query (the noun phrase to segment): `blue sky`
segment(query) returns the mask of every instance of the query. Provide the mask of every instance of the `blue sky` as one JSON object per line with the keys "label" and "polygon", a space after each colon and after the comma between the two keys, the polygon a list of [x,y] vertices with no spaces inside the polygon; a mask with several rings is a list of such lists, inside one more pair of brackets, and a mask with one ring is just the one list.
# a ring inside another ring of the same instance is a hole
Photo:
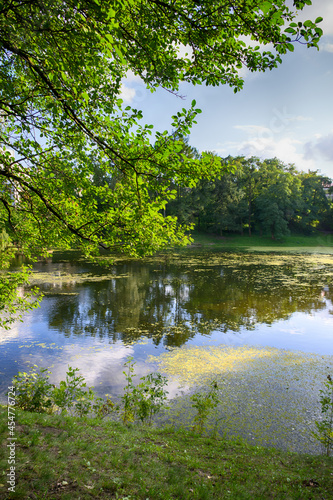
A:
{"label": "blue sky", "polygon": [[320,16],[324,18],[320,26],[324,32],[319,51],[314,48],[307,49],[306,46],[296,45],[295,51],[284,57],[283,62],[277,69],[266,73],[254,73],[244,72],[244,89],[236,94],[227,86],[214,87],[181,85],[180,93],[187,97],[182,100],[161,89],[154,94],[148,92],[137,77],[131,75],[124,83],[122,96],[126,104],[143,110],[145,122],[154,124],[157,130],[170,129],[170,116],[183,107],[189,107],[193,98],[197,101],[197,105],[202,111],[191,133],[190,144],[201,151],[214,151],[223,157],[231,155],[257,156],[261,158],[271,158],[276,157],[287,163],[294,163],[299,170],[320,170],[322,174],[333,178],[333,0],[313,0],[314,5],[305,7],[299,16],[299,20],[314,19]]}

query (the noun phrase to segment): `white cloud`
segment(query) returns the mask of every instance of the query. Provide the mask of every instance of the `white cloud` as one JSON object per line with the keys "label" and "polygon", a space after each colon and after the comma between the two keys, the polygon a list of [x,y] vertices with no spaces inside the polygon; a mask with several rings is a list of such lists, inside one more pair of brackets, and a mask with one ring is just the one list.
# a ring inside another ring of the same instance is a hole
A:
{"label": "white cloud", "polygon": [[320,45],[320,50],[325,51],[331,53],[333,53],[333,43],[323,43],[321,44]]}
{"label": "white cloud", "polygon": [[320,158],[332,162],[333,160],[333,131],[324,136],[320,135],[316,135],[316,140],[306,142],[304,146],[305,153],[305,157],[309,159],[315,159]]}
{"label": "white cloud", "polygon": [[246,138],[237,142],[233,141],[222,143],[217,143],[218,148],[214,148],[215,152],[223,156],[229,155],[250,157],[255,156],[262,159],[275,157],[287,164],[293,163],[300,170],[318,170],[324,175],[333,177],[333,131],[324,136],[315,133],[313,140],[307,142],[296,139],[287,134],[287,129],[283,135],[274,134],[270,128],[254,125],[240,125],[233,127],[247,134]]}
{"label": "white cloud", "polygon": [[17,327],[13,327],[9,330],[7,330],[3,328],[0,328],[0,344],[4,344],[11,341],[15,339],[19,336],[19,331]]}
{"label": "white cloud", "polygon": [[300,141],[287,137],[277,140],[269,135],[262,135],[245,141],[238,146],[239,154],[247,156],[258,156],[262,158],[272,158],[276,157],[285,163],[294,163],[299,166],[301,166],[303,162],[303,155],[297,151],[297,147],[300,143]]}
{"label": "white cloud", "polygon": [[130,103],[134,100],[136,93],[135,89],[122,84],[121,87],[120,98],[126,103]]}
{"label": "white cloud", "polygon": [[235,125],[233,128],[243,131],[250,136],[254,136],[260,139],[273,139],[277,134],[286,133],[291,122],[298,122],[311,121],[313,118],[301,115],[297,115],[289,114],[286,107],[281,108],[283,109],[279,109],[273,108],[271,118],[269,121],[268,126],[254,125]]}
{"label": "white cloud", "polygon": [[276,157],[286,164],[293,163],[301,170],[314,169],[315,163],[312,158],[308,157],[304,158],[302,148],[303,142],[287,135],[279,136],[270,128],[256,125],[238,125],[233,127],[245,133],[249,136],[243,140],[237,142],[233,141],[222,144],[218,143],[219,148],[214,150],[220,154],[240,155],[245,157],[256,156],[263,159]]}
{"label": "white cloud", "polygon": [[185,58],[192,59],[193,57],[193,51],[190,45],[186,45],[186,46],[182,44],[178,45],[174,44],[175,47],[177,48],[178,58]]}
{"label": "white cloud", "polygon": [[120,96],[119,97],[123,100],[125,104],[129,104],[141,102],[146,99],[147,90],[145,84],[139,75],[136,75],[132,70],[128,70],[125,77],[122,80]]}
{"label": "white cloud", "polygon": [[122,83],[121,87],[120,98],[123,99],[124,103],[127,104],[137,103],[141,102],[145,100],[147,96],[147,89],[145,84],[141,78],[130,70],[126,73],[126,77],[122,79]]}
{"label": "white cloud", "polygon": [[[69,366],[80,369],[79,374],[83,376],[87,385],[93,387],[98,391],[98,386],[107,387],[111,385],[116,393],[121,393],[125,384],[125,380],[123,375],[124,363],[127,357],[133,354],[134,351],[132,347],[127,347],[120,343],[109,345],[86,346],[82,347],[76,344],[71,344],[63,347],[61,351],[61,357],[51,359],[52,364],[49,368],[52,374],[50,377],[51,382],[57,384],[66,377],[66,372]],[[41,355],[38,353],[29,356],[29,364],[41,366]],[[137,363],[135,369],[138,376],[144,375],[148,372],[148,368],[141,363]]]}
{"label": "white cloud", "polygon": [[126,74],[126,76],[123,80],[123,82],[136,82],[141,83],[143,82],[139,75],[136,75],[132,70],[128,70]]}
{"label": "white cloud", "polygon": [[140,84],[133,87],[128,86],[123,83],[121,87],[120,98],[123,99],[124,103],[126,104],[139,103],[145,100],[147,96],[147,90],[145,86]]}
{"label": "white cloud", "polygon": [[270,133],[270,129],[266,127],[262,126],[254,125],[235,125],[233,128],[243,131],[247,133],[252,136],[252,135],[257,136],[261,136],[264,134]]}
{"label": "white cloud", "polygon": [[[61,380],[65,380],[67,370],[69,366],[80,369],[79,375],[83,376],[88,387],[94,387],[95,392],[103,394],[112,390],[113,395],[117,395],[122,394],[126,381],[123,374],[125,362],[129,356],[133,356],[135,349],[131,346],[126,346],[120,342],[111,345],[106,344],[85,346],[74,344],[64,346],[61,351],[61,357],[52,359],[52,365],[48,367],[51,373],[50,377],[50,381],[55,384],[59,384]],[[138,382],[141,377],[145,376],[154,369],[154,363],[137,360],[135,363],[135,376],[134,383]],[[179,384],[177,380],[169,380],[167,388],[169,398],[175,397],[179,392]],[[29,365],[41,365],[41,359],[40,354],[33,354],[29,359]],[[186,391],[187,387],[181,388]]]}
{"label": "white cloud", "polygon": [[292,122],[293,121],[300,122],[307,121],[311,121],[314,119],[311,117],[307,117],[300,115],[296,116],[291,116],[288,121]]}

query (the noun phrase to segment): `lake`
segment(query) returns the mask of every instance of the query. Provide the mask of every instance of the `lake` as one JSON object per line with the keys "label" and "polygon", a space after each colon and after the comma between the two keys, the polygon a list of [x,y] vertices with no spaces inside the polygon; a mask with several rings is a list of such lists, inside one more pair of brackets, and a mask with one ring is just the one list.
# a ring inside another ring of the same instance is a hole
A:
{"label": "lake", "polygon": [[125,384],[123,365],[129,355],[134,357],[137,378],[157,369],[168,377],[169,398],[178,396],[168,417],[176,421],[190,422],[189,395],[194,386],[204,386],[213,378],[219,381],[223,401],[218,410],[222,434],[240,436],[254,443],[303,452],[318,453],[320,449],[310,434],[314,420],[320,417],[318,402],[319,391],[329,372],[333,375],[333,256],[322,254],[264,254],[187,250],[179,253],[167,253],[141,261],[131,260],[116,260],[113,265],[87,262],[74,252],[55,252],[52,257],[34,264],[33,284],[37,284],[45,295],[39,308],[25,315],[22,322],[16,322],[9,331],[0,331],[0,402],[6,403],[5,393],[13,376],[19,371],[27,371],[31,365],[47,367],[52,371],[51,379],[55,384],[64,378],[67,366],[78,367],[86,380],[100,394],[120,395]]}

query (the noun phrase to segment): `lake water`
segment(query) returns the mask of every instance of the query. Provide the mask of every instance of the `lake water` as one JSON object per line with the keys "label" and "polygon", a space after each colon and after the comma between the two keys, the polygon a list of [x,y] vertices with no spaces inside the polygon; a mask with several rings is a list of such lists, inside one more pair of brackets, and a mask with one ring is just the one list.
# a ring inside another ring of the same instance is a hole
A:
{"label": "lake water", "polygon": [[252,442],[300,451],[318,452],[319,448],[309,434],[315,419],[319,418],[318,393],[328,373],[333,374],[333,255],[259,254],[187,251],[162,255],[143,262],[132,260],[115,262],[107,267],[81,260],[74,252],[55,253],[52,258],[34,264],[34,282],[45,294],[39,308],[25,315],[22,322],[16,322],[9,331],[0,331],[0,402],[6,403],[5,393],[13,376],[19,371],[27,371],[31,365],[47,367],[52,371],[51,380],[56,383],[64,379],[67,366],[78,367],[88,383],[100,394],[120,395],[124,386],[123,365],[129,355],[134,357],[137,378],[157,369],[169,378],[168,390],[170,398],[183,394],[175,406],[174,415],[178,418],[188,403],[187,393],[196,385],[204,385],[213,377],[220,381],[224,402],[220,409],[224,432],[229,435],[240,435]]}

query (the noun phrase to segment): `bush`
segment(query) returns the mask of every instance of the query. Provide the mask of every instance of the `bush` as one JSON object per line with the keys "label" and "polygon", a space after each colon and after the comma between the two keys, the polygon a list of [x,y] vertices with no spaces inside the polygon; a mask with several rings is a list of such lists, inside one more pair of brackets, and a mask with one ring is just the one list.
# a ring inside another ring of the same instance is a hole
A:
{"label": "bush", "polygon": [[20,408],[27,411],[39,413],[52,413],[53,401],[52,396],[53,386],[49,383],[48,378],[49,371],[45,368],[40,368],[36,365],[34,365],[30,373],[20,372],[13,378],[12,385],[15,386],[15,393],[16,397],[15,404]]}
{"label": "bush", "polygon": [[78,374],[79,369],[68,367],[66,374],[66,380],[60,382],[59,387],[49,382],[49,374],[52,374],[45,368],[40,368],[35,364],[30,373],[20,372],[13,379],[12,384],[15,388],[16,400],[16,406],[22,410],[39,413],[55,413],[60,412],[63,414],[69,413],[81,417],[92,412],[101,417],[105,416],[113,411],[115,406],[108,397],[105,402],[102,398],[97,398],[92,388],[86,388],[85,378]]}
{"label": "bush", "polygon": [[79,368],[68,367],[66,374],[66,379],[60,382],[59,386],[49,383],[50,372],[45,368],[40,368],[35,364],[30,373],[20,372],[13,379],[12,384],[15,388],[17,407],[23,410],[40,413],[53,413],[70,414],[80,417],[93,413],[98,417],[102,418],[112,413],[120,415],[124,423],[132,422],[136,419],[151,424],[153,416],[160,410],[167,398],[164,387],[167,383],[167,379],[158,373],[153,373],[141,378],[141,382],[136,386],[132,383],[135,376],[133,358],[129,357],[124,366],[128,370],[123,372],[126,378],[127,384],[124,390],[120,405],[116,405],[107,394],[105,399],[97,397],[92,387],[87,387],[83,376],[79,374]]}

